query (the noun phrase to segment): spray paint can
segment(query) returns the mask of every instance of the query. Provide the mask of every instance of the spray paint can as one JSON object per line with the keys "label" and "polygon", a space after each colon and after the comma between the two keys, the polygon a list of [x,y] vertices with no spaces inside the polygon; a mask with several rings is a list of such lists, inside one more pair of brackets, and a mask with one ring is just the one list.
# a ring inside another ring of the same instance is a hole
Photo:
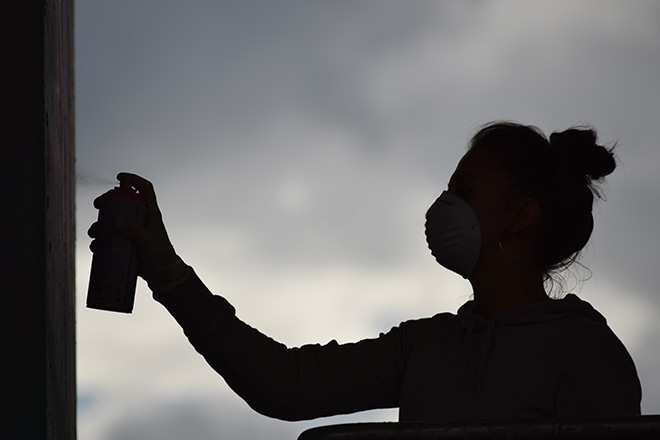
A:
{"label": "spray paint can", "polygon": [[113,222],[115,217],[123,217],[131,219],[142,225],[145,225],[146,209],[146,203],[143,197],[132,188],[129,182],[122,181],[119,186],[105,193],[95,201],[95,206],[99,209],[96,242],[92,263],[86,304],[88,308],[128,313],[132,312],[134,301],[137,279],[137,250],[133,240],[115,230]]}

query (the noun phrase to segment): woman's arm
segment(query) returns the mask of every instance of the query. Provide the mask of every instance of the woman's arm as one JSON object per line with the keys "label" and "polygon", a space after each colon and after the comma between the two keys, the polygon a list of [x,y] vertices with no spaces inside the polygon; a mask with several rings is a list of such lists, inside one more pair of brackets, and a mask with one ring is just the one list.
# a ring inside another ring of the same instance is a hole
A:
{"label": "woman's arm", "polygon": [[325,345],[307,345],[297,348],[289,348],[254,329],[237,318],[233,308],[224,298],[212,295],[192,270],[188,280],[170,292],[153,296],[163,304],[178,322],[194,347],[225,380],[229,386],[255,410],[265,415],[286,420],[301,420],[378,408],[398,406],[399,392],[403,368],[400,329],[396,328],[378,338],[342,345],[332,341]]}
{"label": "woman's arm", "polygon": [[[156,299],[164,305],[180,324],[193,346],[242,398],[257,411],[268,416],[290,420],[299,420],[376,408],[397,406],[403,367],[400,332],[397,328],[376,339],[341,345],[333,341],[325,345],[308,345],[298,348],[288,348],[254,329],[238,319],[233,308],[224,298],[213,295],[176,253],[170,241],[157,204],[155,191],[151,182],[135,174],[121,173],[117,176],[120,181],[128,181],[144,197],[147,207],[145,227],[129,219],[116,219],[115,227],[134,241],[138,251],[138,274],[146,280]],[[98,231],[93,224],[88,233],[93,239]],[[89,246],[94,250],[95,242]]]}

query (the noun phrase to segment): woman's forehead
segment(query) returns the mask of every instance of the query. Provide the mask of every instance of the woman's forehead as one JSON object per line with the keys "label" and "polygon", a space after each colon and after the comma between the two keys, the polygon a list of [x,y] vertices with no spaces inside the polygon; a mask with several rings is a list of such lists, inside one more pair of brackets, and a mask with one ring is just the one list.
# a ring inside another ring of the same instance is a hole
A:
{"label": "woman's forehead", "polygon": [[468,178],[472,178],[483,181],[494,181],[504,180],[511,181],[511,176],[503,167],[501,161],[501,154],[495,151],[480,149],[470,149],[463,157],[460,161],[451,179]]}

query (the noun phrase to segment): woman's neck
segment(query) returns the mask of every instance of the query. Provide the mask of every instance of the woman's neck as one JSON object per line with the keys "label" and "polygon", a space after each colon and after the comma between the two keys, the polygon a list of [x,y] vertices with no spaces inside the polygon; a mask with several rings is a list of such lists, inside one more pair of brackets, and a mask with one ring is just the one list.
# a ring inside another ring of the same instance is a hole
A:
{"label": "woman's neck", "polygon": [[474,301],[473,312],[487,319],[508,311],[534,304],[549,299],[544,287],[542,275],[533,269],[521,270],[523,268],[513,268],[516,270],[507,270],[501,267],[500,270],[484,274],[479,274],[470,278],[474,294]]}

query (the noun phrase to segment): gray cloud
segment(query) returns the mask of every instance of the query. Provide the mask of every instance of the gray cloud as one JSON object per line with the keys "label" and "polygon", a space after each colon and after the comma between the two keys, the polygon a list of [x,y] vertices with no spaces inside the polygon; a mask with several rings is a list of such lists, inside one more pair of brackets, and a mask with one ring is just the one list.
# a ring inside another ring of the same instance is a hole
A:
{"label": "gray cloud", "polygon": [[[96,214],[90,203],[122,169],[141,173],[155,181],[169,231],[178,249],[194,262],[207,255],[218,259],[205,265],[231,269],[241,274],[260,269],[275,295],[285,296],[272,282],[277,273],[323,273],[323,268],[350,267],[374,285],[398,272],[403,280],[425,279],[413,287],[428,289],[434,280],[422,234],[423,212],[445,185],[473,128],[489,120],[506,117],[537,125],[548,132],[582,122],[594,124],[604,142],[618,141],[623,165],[608,181],[587,265],[595,277],[585,285],[587,299],[597,304],[602,289],[604,305],[611,295],[629,296],[631,302],[658,307],[658,274],[654,269],[660,237],[655,231],[659,210],[655,120],[660,112],[659,4],[655,2],[550,2],[532,6],[527,2],[377,2],[159,1],[76,2],[78,243],[88,242],[84,233]],[[163,433],[161,414],[179,414],[176,425],[205,425],[208,415],[199,403],[183,403],[179,406],[155,406],[151,413],[106,432],[106,438],[144,438]],[[657,363],[651,352],[657,329],[650,324],[633,355],[647,376],[647,411],[659,412],[658,387],[651,372]],[[363,320],[389,324],[401,315],[375,307]],[[82,318],[78,333],[118,325],[111,320]],[[210,423],[199,435],[220,435],[217,425]],[[408,267],[419,261],[430,265],[413,274]],[[430,299],[418,309],[435,311],[437,304]],[[85,246],[80,246],[79,262],[91,258]],[[225,282],[240,290],[239,281],[225,274]],[[80,373],[91,381],[118,380]]]}

